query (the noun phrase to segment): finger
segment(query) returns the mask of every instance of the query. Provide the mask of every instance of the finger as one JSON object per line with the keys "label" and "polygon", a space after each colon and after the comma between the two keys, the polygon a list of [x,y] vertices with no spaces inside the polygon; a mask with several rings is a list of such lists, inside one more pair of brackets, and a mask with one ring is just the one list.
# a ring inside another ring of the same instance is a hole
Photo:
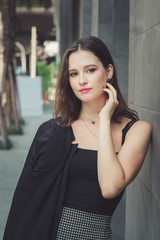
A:
{"label": "finger", "polygon": [[113,92],[113,95],[116,102],[117,100],[117,92],[115,88],[109,83],[107,83],[108,88]]}
{"label": "finger", "polygon": [[[108,93],[109,90],[112,94],[112,97],[115,102],[117,99],[116,90],[115,92],[114,86],[112,89],[107,86],[107,88],[105,88]],[[111,97],[111,94],[110,95]]]}
{"label": "finger", "polygon": [[107,84],[106,84],[108,88],[114,92],[117,92],[115,88],[109,83],[107,81]]}
{"label": "finger", "polygon": [[[113,99],[112,100],[117,106],[119,103],[117,98],[118,97],[114,96],[114,93],[110,90],[112,89],[106,88],[102,89],[109,94],[109,99]],[[116,92],[115,94],[116,96]]]}
{"label": "finger", "polygon": [[108,88],[104,88],[103,91],[107,93],[108,93],[109,97],[109,98],[114,100],[114,96],[112,91]]}

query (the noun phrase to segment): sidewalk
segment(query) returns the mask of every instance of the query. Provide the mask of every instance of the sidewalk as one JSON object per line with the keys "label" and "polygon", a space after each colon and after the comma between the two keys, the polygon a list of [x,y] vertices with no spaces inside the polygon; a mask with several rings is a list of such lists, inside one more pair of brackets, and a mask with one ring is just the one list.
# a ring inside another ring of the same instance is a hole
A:
{"label": "sidewalk", "polygon": [[[5,225],[10,207],[14,191],[22,169],[24,164],[25,159],[29,149],[30,145],[35,134],[37,129],[41,123],[51,118],[52,118],[52,108],[45,108],[43,115],[39,116],[31,116],[24,119],[26,123],[24,127],[24,134],[21,136],[12,136],[10,137],[13,142],[14,146],[11,150],[5,151],[0,150],[0,239],[2,239],[3,234]],[[123,198],[113,218],[113,227],[112,225],[113,233],[113,240],[124,240],[124,214],[125,202],[124,198]]]}

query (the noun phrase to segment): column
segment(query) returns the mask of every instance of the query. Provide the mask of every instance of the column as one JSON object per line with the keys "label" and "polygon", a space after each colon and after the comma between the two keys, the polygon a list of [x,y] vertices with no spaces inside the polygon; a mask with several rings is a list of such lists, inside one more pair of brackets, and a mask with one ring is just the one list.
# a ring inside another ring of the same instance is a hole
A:
{"label": "column", "polygon": [[160,181],[160,107],[160,66],[159,68],[160,58],[160,1],[152,0],[154,1],[147,0],[143,1],[132,0],[130,3],[130,30],[129,38],[130,36],[129,53],[129,100],[131,104],[138,112],[140,119],[150,122],[153,128],[152,137],[152,143],[142,168],[140,172],[132,184],[127,188],[126,203],[126,240],[140,240],[144,239],[151,240],[160,240],[160,189],[159,185]]}

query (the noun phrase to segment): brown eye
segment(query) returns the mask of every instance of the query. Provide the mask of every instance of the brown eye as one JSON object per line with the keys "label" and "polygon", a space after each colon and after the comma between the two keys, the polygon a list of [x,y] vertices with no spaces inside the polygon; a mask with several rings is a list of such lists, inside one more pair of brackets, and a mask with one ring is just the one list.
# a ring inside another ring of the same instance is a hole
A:
{"label": "brown eye", "polygon": [[96,71],[96,69],[95,68],[91,68],[87,70],[89,71],[88,72],[92,73]]}
{"label": "brown eye", "polygon": [[71,77],[74,77],[78,74],[75,72],[71,73],[70,74]]}

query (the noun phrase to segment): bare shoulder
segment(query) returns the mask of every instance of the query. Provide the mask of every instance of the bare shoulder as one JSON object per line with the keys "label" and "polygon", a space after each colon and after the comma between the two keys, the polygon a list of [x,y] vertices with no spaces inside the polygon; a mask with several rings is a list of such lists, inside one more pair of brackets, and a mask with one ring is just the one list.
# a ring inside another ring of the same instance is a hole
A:
{"label": "bare shoulder", "polygon": [[138,119],[131,127],[128,131],[126,137],[126,139],[118,155],[119,160],[124,170],[125,176],[125,186],[127,186],[135,177],[138,173],[143,163],[148,150],[150,144],[151,134],[151,125],[147,122],[139,120]]}
{"label": "bare shoulder", "polygon": [[128,134],[128,136],[133,135],[139,136],[141,138],[147,137],[150,138],[152,130],[152,129],[151,125],[147,122],[146,121],[138,120],[139,121],[135,122],[128,132],[127,136]]}
{"label": "bare shoulder", "polygon": [[135,129],[143,131],[151,132],[152,128],[150,124],[148,122],[140,120],[136,121],[138,122],[134,122],[136,123],[132,125],[134,126],[130,129],[137,130]]}
{"label": "bare shoulder", "polygon": [[[127,135],[131,134],[136,131],[137,132],[143,132],[143,131],[149,134],[151,133],[152,129],[151,125],[147,122],[145,121],[139,120],[135,122],[129,130],[127,134],[129,134]],[[119,125],[122,130],[127,124],[128,123],[132,121],[133,120],[128,118],[122,117],[120,121],[121,123],[117,125]]]}

